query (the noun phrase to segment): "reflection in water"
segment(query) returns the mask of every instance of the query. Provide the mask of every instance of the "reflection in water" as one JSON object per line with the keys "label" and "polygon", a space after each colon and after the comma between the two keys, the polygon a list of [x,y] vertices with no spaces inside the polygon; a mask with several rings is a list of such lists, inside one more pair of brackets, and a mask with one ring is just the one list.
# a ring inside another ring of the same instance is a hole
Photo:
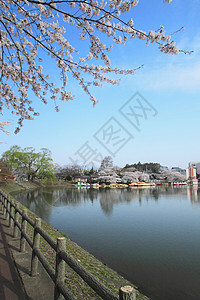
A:
{"label": "reflection in water", "polygon": [[187,191],[187,195],[190,202],[194,204],[200,204],[200,189],[199,191],[198,187],[188,187]]}
{"label": "reflection in water", "polygon": [[[161,196],[165,194],[165,197],[170,198],[173,194],[173,197],[178,196],[185,195],[186,187],[179,188],[163,187],[156,188],[132,189],[69,189],[58,187],[60,188],[42,188],[38,190],[30,191],[25,191],[18,193],[14,193],[15,198],[34,212],[42,218],[48,221],[51,213],[52,207],[57,207],[69,205],[70,206],[76,206],[81,205],[82,201],[85,202],[89,202],[93,203],[99,200],[101,207],[102,211],[108,216],[112,214],[114,206],[125,202],[129,203],[132,201],[138,201],[142,206],[142,201],[146,200],[147,202],[153,200],[158,201]],[[191,203],[200,203],[200,193],[197,187],[187,187],[187,197]]]}
{"label": "reflection in water", "polygon": [[15,194],[14,192],[13,195],[19,202],[20,202],[25,206],[32,211],[37,215],[48,222],[49,219],[51,214],[52,209],[51,208],[51,204],[53,200],[53,199],[50,194],[48,196],[44,193],[45,194],[41,193],[41,190],[32,191],[27,191]]}
{"label": "reflection in water", "polygon": [[83,189],[49,188],[42,188],[36,191],[23,192],[15,195],[15,198],[39,216],[58,229],[66,233],[74,240],[104,262],[122,274],[135,284],[153,300],[199,300],[200,290],[199,280],[200,276],[200,206],[196,205],[200,203],[200,193],[198,189],[187,187],[161,187],[156,188],[134,189]]}

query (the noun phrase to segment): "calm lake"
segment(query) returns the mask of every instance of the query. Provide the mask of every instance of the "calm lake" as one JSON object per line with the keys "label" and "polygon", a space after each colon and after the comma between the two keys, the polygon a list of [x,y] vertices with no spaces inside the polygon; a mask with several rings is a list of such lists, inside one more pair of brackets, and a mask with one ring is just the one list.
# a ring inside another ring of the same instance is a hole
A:
{"label": "calm lake", "polygon": [[61,231],[66,233],[69,237],[98,258],[138,286],[140,290],[153,299],[164,300],[200,300],[200,190],[187,187],[177,188],[158,187],[153,189],[83,189],[45,188],[37,190],[15,194],[15,198],[46,221]]}

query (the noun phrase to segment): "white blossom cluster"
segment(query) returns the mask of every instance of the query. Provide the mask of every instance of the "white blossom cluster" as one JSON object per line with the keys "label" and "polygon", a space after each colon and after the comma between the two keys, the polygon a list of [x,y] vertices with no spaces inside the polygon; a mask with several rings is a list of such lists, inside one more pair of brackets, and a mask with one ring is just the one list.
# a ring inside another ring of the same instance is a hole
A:
{"label": "white blossom cluster", "polygon": [[9,134],[9,132],[5,129],[5,125],[6,126],[10,125],[10,122],[8,121],[4,121],[0,122],[0,130],[7,134]]}
{"label": "white blossom cluster", "polygon": [[168,182],[182,182],[186,180],[186,176],[180,173],[180,172],[164,171],[163,173],[162,171],[162,176],[165,177]]}
{"label": "white blossom cluster", "polygon": [[137,171],[129,171],[123,172],[122,181],[123,182],[127,182],[131,183],[140,181],[149,182],[149,175],[146,173],[141,172],[136,170]]}
{"label": "white blossom cluster", "polygon": [[[99,101],[90,93],[90,86],[101,86],[103,82],[118,84],[119,80],[109,78],[107,73],[120,74],[134,74],[134,69],[121,69],[111,67],[111,62],[107,53],[112,50],[112,45],[108,46],[99,39],[102,33],[109,37],[117,44],[125,44],[128,38],[138,38],[146,41],[147,45],[154,42],[158,44],[161,51],[165,53],[178,54],[179,50],[175,45],[170,36],[166,35],[163,27],[157,32],[150,30],[148,33],[135,28],[133,20],[124,21],[119,15],[129,11],[137,5],[140,0],[109,0],[109,4],[103,0],[6,0],[0,0],[0,113],[5,106],[10,109],[12,114],[16,114],[19,118],[16,133],[20,130],[24,119],[32,119],[39,114],[34,108],[30,95],[34,93],[45,105],[50,97],[55,103],[55,109],[59,111],[57,100],[67,101],[75,99],[68,87],[68,76],[73,76],[95,104]],[[50,62],[47,55],[55,60],[60,76],[61,83],[58,87],[50,80],[50,76],[43,71]],[[72,44],[74,34],[79,29],[79,39],[86,40],[88,47],[88,53],[82,57]],[[101,64],[95,64],[94,60],[101,60]],[[70,31],[72,25],[74,29]],[[172,2],[168,0],[163,2]]]}
{"label": "white blossom cluster", "polygon": [[99,171],[98,176],[98,181],[106,183],[116,183],[117,181],[118,174],[117,176],[117,174],[112,167],[108,168],[105,168]]}

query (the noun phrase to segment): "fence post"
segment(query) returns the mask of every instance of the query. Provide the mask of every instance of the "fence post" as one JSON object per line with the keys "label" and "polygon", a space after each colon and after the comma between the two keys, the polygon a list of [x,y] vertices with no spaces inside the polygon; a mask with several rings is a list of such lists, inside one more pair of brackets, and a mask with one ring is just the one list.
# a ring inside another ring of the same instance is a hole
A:
{"label": "fence post", "polygon": [[4,196],[4,212],[3,214],[6,218],[6,214],[7,202],[7,198],[5,197],[5,193]]}
{"label": "fence post", "polygon": [[11,200],[10,207],[10,211],[9,226],[12,227],[13,227],[13,223],[14,211],[14,202],[15,201]]}
{"label": "fence post", "polygon": [[135,287],[130,286],[126,285],[128,286],[124,286],[119,289],[119,300],[136,300],[136,292],[134,288]]}
{"label": "fence post", "polygon": [[3,206],[2,205],[2,192],[0,190],[0,209],[1,211]]}
{"label": "fence post", "polygon": [[1,190],[1,210],[3,213],[4,209],[4,201],[2,200],[4,200],[3,196],[3,192]]}
{"label": "fence post", "polygon": [[7,195],[7,209],[6,220],[9,220],[10,212],[10,200]]}
{"label": "fence post", "polygon": [[19,229],[18,228],[16,224],[19,220],[19,214],[16,210],[17,209],[19,209],[19,205],[17,202],[15,206],[15,217],[14,226],[14,230],[13,234],[16,239],[18,236]]}
{"label": "fence post", "polygon": [[1,190],[1,210],[3,214],[4,208],[4,203],[3,192]]}
{"label": "fence post", "polygon": [[24,209],[22,215],[21,231],[20,247],[20,250],[21,252],[25,252],[26,240],[24,236],[24,234],[26,234],[27,221],[25,220],[24,216],[26,216],[27,212],[27,211],[28,210]]}
{"label": "fence post", "polygon": [[55,287],[54,296],[54,300],[63,300],[64,298],[61,293],[60,293],[57,285],[60,283],[62,284],[63,283],[64,285],[65,277],[65,261],[60,258],[59,253],[62,251],[66,251],[66,239],[63,237],[59,238],[57,238],[57,243],[56,260],[56,265],[55,282]]}
{"label": "fence post", "polygon": [[31,276],[36,276],[38,273],[38,257],[36,255],[34,250],[37,249],[39,249],[40,245],[40,235],[37,230],[36,227],[41,228],[41,220],[40,218],[36,218],[35,221],[34,231],[33,244],[32,254],[31,267]]}

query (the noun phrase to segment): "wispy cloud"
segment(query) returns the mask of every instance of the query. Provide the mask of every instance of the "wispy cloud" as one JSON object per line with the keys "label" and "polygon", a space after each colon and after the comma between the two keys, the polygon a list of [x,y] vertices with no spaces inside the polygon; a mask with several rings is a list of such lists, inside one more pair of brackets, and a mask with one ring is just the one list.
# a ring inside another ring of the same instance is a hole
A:
{"label": "wispy cloud", "polygon": [[[179,49],[190,50],[194,51],[191,55],[187,54],[180,53],[179,55],[168,56],[162,53],[156,56],[150,56],[146,57],[145,68],[139,70],[132,76],[127,76],[125,80],[123,77],[121,85],[125,88],[152,91],[165,91],[169,90],[191,92],[200,92],[200,31],[198,35],[197,33],[193,38],[186,36],[180,41],[178,45]],[[136,63],[131,61],[132,57],[130,55],[130,67]]]}
{"label": "wispy cloud", "polygon": [[184,65],[179,65],[179,66],[171,64],[163,67],[148,71],[144,71],[143,74],[139,74],[137,77],[138,84],[141,85],[144,90],[171,90],[191,92],[200,91],[200,62],[196,62],[198,63],[193,63],[186,66]]}
{"label": "wispy cloud", "polygon": [[168,57],[167,59],[159,57],[157,61],[155,66],[151,69],[147,66],[144,70],[136,74],[135,83],[144,90],[161,91],[169,90],[191,92],[200,92],[200,34],[194,37],[192,41],[186,38],[178,45],[180,49],[189,49],[194,51],[191,55],[187,55],[181,54],[177,56]]}

